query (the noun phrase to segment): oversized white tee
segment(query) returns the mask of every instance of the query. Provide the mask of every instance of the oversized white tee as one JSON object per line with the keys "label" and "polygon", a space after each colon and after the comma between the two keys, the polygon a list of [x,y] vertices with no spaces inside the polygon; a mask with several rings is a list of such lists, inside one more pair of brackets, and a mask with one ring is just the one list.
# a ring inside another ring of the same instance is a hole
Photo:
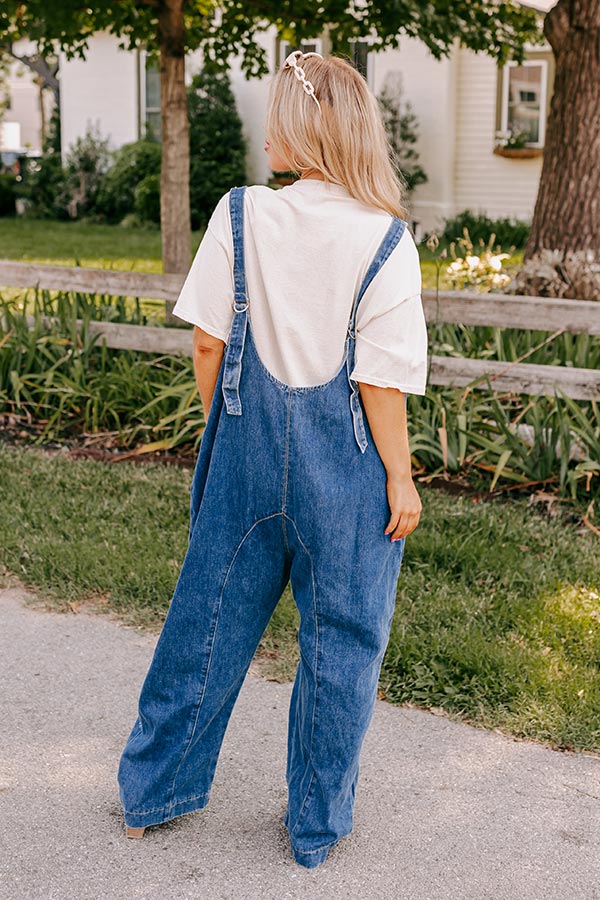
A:
{"label": "oversized white tee", "polygon": [[[244,236],[248,313],[257,351],[266,369],[281,382],[294,387],[319,385],[333,378],[340,369],[353,302],[369,266],[392,221],[388,213],[355,200],[344,186],[313,179],[302,179],[277,190],[261,185],[248,186],[245,197]],[[400,240],[364,294],[356,311],[355,364],[349,376],[355,380],[416,394],[425,394],[427,363],[427,334],[421,299],[421,275],[417,248],[407,225]],[[233,244],[227,192],[217,204],[174,309],[174,314],[227,343],[233,317]]]}

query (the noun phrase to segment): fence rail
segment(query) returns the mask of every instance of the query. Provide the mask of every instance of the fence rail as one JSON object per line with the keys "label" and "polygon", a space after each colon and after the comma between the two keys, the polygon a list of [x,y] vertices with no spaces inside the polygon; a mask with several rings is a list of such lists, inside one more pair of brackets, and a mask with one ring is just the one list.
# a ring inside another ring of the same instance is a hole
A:
{"label": "fence rail", "polygon": [[[428,324],[440,323],[600,335],[600,302],[569,300],[513,295],[423,291],[423,304]],[[552,394],[559,391],[572,398],[581,400],[600,399],[600,370],[441,356],[436,355],[431,358],[430,384],[462,387],[479,380],[474,386],[486,388],[488,377],[495,390],[532,394]],[[0,261],[0,285],[15,287],[134,297],[176,301],[185,276],[87,269],[75,267],[28,264]],[[107,347],[165,354],[192,355],[192,331],[186,327],[171,328],[140,326],[93,321],[89,325],[90,334],[101,336]]]}

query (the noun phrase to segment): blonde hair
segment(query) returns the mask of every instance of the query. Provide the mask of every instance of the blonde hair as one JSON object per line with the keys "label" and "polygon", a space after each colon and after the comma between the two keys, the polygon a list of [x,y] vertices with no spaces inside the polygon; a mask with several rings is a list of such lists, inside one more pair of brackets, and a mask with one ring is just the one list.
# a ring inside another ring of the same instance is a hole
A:
{"label": "blonde hair", "polygon": [[271,83],[266,124],[267,137],[272,147],[293,172],[301,173],[317,170],[325,181],[343,185],[354,198],[367,205],[375,206],[403,219],[407,219],[407,210],[404,202],[406,186],[392,164],[393,150],[388,140],[377,100],[358,71],[346,59],[330,56],[325,58],[300,56],[297,61],[313,86],[319,105],[308,95],[290,67],[282,67]]}

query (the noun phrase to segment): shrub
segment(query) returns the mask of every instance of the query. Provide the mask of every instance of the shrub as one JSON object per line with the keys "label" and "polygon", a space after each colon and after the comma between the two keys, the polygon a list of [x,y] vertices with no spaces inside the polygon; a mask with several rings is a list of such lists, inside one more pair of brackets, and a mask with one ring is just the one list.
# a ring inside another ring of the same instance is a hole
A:
{"label": "shrub", "polygon": [[123,146],[113,154],[113,164],[102,179],[98,196],[97,209],[110,222],[119,222],[136,208],[136,188],[148,178],[153,176],[158,179],[161,167],[161,145],[146,138]]}
{"label": "shrub", "polygon": [[241,120],[237,112],[228,74],[224,72],[210,73],[203,70],[195,76],[188,92],[188,112],[190,124],[190,195],[192,227],[196,229],[206,224],[220,197],[233,186],[245,184],[246,178],[245,165],[246,143],[243,134]]}
{"label": "shrub", "polygon": [[64,202],[66,174],[62,165],[60,139],[60,117],[56,109],[50,120],[48,131],[43,144],[43,156],[38,159],[27,159],[24,163],[22,172],[23,178],[18,194],[30,203],[26,214],[34,218],[50,218],[67,219],[68,215]]}
{"label": "shrub", "polygon": [[108,140],[101,138],[97,128],[88,128],[84,136],[78,138],[71,147],[66,160],[64,185],[58,198],[72,219],[93,215],[97,212],[97,199],[102,178],[108,170],[110,163],[110,155]]}
{"label": "shrub", "polygon": [[454,289],[464,289],[472,287],[479,291],[484,292],[503,289],[511,282],[511,276],[502,271],[503,260],[510,258],[511,253],[502,253],[500,247],[494,247],[494,233],[490,237],[486,245],[481,238],[476,247],[470,237],[468,229],[464,228],[464,237],[450,243],[450,253],[453,261],[446,267],[446,274]]}
{"label": "shrub", "polygon": [[387,76],[382,91],[377,97],[384,124],[393,153],[393,161],[401,180],[406,183],[408,191],[412,191],[416,186],[428,182],[428,177],[419,163],[419,154],[415,148],[418,138],[418,121],[410,103],[404,100],[401,73],[391,73]]}
{"label": "shrub", "polygon": [[150,222],[160,224],[160,174],[149,174],[136,186],[134,193],[134,203],[135,211],[142,222]]}
{"label": "shrub", "polygon": [[8,173],[0,173],[0,216],[11,216],[15,214],[16,210],[15,202],[17,183],[16,177]]}
{"label": "shrub", "polygon": [[453,241],[459,240],[464,234],[464,229],[467,228],[473,243],[481,240],[486,244],[492,234],[495,234],[497,242],[504,246],[512,245],[516,248],[524,247],[529,236],[530,224],[521,220],[505,218],[493,220],[483,213],[476,213],[467,209],[454,217],[446,219],[443,233],[440,236],[440,241],[448,244]]}

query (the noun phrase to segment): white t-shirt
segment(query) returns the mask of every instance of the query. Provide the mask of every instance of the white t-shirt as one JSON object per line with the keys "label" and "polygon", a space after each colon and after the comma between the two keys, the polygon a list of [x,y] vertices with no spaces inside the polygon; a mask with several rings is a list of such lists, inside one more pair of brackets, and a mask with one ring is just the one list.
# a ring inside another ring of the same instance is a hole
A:
{"label": "white t-shirt", "polygon": [[[333,378],[341,366],[352,305],[367,270],[392,220],[388,213],[355,200],[343,186],[312,179],[302,179],[277,190],[261,185],[248,186],[245,197],[244,228],[245,265],[250,321],[257,351],[265,367],[281,382],[294,387],[319,385]],[[416,394],[425,394],[427,363],[427,334],[421,299],[421,276],[418,252],[407,226],[403,236],[364,294],[356,311],[355,363],[351,379]],[[228,193],[217,204],[173,311],[178,317],[227,342],[233,318],[233,246]]]}

